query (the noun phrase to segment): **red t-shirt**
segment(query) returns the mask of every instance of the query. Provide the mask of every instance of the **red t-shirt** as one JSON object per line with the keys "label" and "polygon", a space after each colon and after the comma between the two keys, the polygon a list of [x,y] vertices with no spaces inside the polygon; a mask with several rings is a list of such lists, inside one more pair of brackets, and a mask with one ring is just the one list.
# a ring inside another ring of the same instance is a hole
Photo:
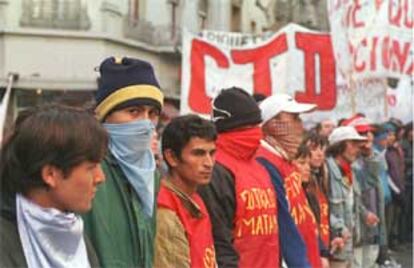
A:
{"label": "red t-shirt", "polygon": [[230,170],[233,175],[235,183],[236,203],[236,211],[234,221],[235,230],[233,230],[234,240],[233,244],[239,254],[239,267],[243,268],[262,267],[279,267],[279,238],[278,233],[277,210],[276,194],[267,171],[253,157],[249,160],[236,159],[222,151],[217,151],[216,161]]}

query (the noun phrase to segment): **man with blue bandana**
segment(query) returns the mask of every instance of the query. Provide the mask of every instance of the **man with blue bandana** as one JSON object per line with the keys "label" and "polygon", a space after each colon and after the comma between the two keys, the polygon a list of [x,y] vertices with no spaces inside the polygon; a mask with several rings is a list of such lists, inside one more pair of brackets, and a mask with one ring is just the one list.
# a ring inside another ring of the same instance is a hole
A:
{"label": "man with blue bandana", "polygon": [[100,78],[96,98],[96,115],[110,135],[109,152],[102,165],[107,181],[97,192],[91,212],[84,216],[85,230],[91,239],[103,267],[152,267],[153,261],[153,247],[155,232],[155,203],[159,185],[159,177],[156,173],[156,163],[151,148],[151,142],[163,103],[163,95],[151,65],[147,62],[130,58],[115,58],[111,57],[104,60],[100,66]]}

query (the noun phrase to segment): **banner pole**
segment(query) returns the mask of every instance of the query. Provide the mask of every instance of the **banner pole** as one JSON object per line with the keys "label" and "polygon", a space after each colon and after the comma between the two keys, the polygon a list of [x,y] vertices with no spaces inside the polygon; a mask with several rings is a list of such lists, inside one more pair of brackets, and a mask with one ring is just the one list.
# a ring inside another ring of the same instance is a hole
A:
{"label": "banner pole", "polygon": [[12,88],[14,81],[18,81],[18,74],[14,73],[9,73],[8,76],[6,89],[3,97],[0,103],[0,149],[3,141],[3,136],[5,123],[7,115],[8,106]]}
{"label": "banner pole", "polygon": [[356,83],[353,76],[353,70],[350,70],[347,76],[348,84],[350,91],[351,109],[352,115],[356,114]]}
{"label": "banner pole", "polygon": [[383,119],[387,120],[388,118],[389,107],[388,102],[388,98],[387,93],[388,85],[386,81],[387,80],[383,80],[384,88],[383,86],[384,90],[384,116],[385,118]]}
{"label": "banner pole", "polygon": [[356,114],[356,88],[355,84],[356,84],[354,80],[352,78],[351,81],[351,105],[352,115]]}

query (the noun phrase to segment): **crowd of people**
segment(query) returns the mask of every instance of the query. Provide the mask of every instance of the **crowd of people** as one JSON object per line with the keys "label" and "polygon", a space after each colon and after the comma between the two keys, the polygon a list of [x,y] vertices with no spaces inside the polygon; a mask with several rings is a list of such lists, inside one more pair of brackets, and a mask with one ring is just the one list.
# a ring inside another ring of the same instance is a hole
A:
{"label": "crowd of people", "polygon": [[315,112],[316,105],[297,102],[288,94],[274,94],[270,96],[252,96],[243,89],[235,87],[223,89],[212,101],[211,119],[189,114],[176,117],[159,134],[155,131],[163,107],[164,97],[151,64],[140,59],[111,57],[102,61],[94,111],[57,104],[34,107],[20,114],[1,148],[0,175],[1,194],[0,213],[0,267],[253,267],[399,267],[390,255],[390,250],[399,250],[402,243],[412,243],[412,123],[404,125],[397,118],[375,124],[361,113],[338,121],[324,120],[312,129],[305,130],[300,114]]}

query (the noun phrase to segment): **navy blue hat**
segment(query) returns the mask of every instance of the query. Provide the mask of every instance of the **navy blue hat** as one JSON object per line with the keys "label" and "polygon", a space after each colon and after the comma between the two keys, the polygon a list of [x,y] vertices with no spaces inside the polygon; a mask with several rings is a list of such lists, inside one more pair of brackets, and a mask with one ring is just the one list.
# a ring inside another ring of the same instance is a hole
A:
{"label": "navy blue hat", "polygon": [[153,68],[150,63],[140,60],[126,57],[120,58],[109,57],[102,62],[99,69],[101,76],[98,85],[98,89],[95,96],[96,102],[96,106],[95,111],[99,120],[103,120],[110,112],[135,105],[152,105],[161,110],[163,105],[163,93],[161,92],[159,84],[155,76]]}
{"label": "navy blue hat", "polygon": [[213,105],[212,109],[213,115],[212,121],[213,120],[219,133],[239,128],[248,125],[258,124],[262,122],[261,116],[261,112],[254,98],[241,88],[233,87],[228,89],[223,89],[213,101]]}

